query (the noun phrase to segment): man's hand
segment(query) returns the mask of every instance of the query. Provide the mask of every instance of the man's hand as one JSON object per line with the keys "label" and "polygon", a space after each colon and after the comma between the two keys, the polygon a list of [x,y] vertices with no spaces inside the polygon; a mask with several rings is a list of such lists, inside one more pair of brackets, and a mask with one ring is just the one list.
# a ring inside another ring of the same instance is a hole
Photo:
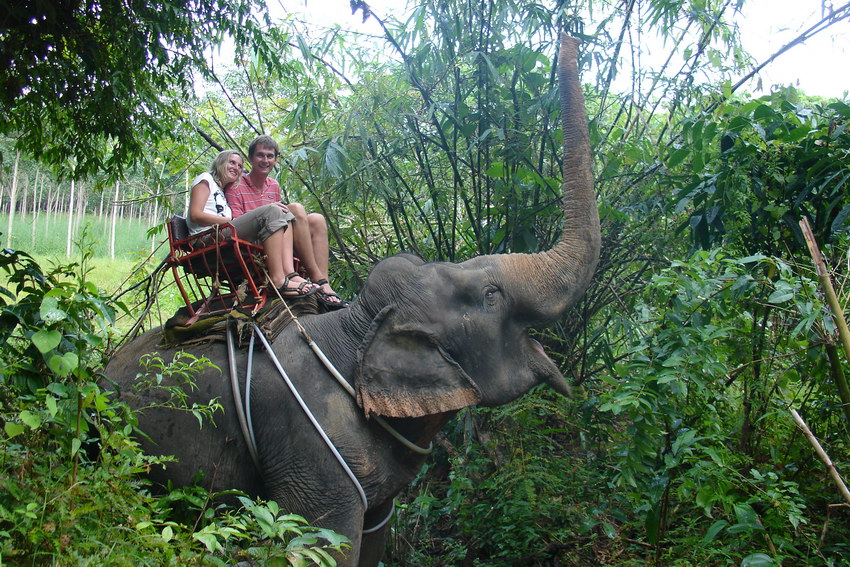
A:
{"label": "man's hand", "polygon": [[285,213],[289,213],[289,209],[287,205],[279,202],[280,203],[276,203],[282,210]]}

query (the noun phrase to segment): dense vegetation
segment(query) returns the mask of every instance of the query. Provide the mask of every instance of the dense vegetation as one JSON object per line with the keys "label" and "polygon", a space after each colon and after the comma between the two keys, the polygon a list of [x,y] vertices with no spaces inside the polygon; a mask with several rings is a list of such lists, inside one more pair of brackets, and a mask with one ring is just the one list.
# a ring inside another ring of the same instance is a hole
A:
{"label": "dense vegetation", "polygon": [[[584,37],[584,71],[603,231],[603,256],[591,289],[569,318],[537,337],[576,385],[571,400],[541,388],[508,407],[461,411],[440,439],[440,449],[400,501],[385,565],[850,565],[850,509],[788,412],[797,409],[845,478],[850,470],[850,393],[840,390],[849,366],[798,222],[807,217],[846,306],[850,165],[849,101],[814,99],[793,88],[777,88],[760,98],[737,92],[735,82],[750,66],[738,43],[732,2],[566,2],[421,0],[402,22],[387,16],[378,41],[333,28],[312,36],[297,20],[284,20],[258,34],[259,49],[240,51],[238,66],[203,66],[210,88],[163,92],[161,110],[183,95],[185,116],[168,116],[169,129],[115,130],[88,151],[92,185],[120,174],[144,190],[132,198],[158,210],[183,209],[186,172],[196,173],[220,146],[243,148],[257,132],[267,132],[282,142],[283,168],[278,174],[288,198],[327,214],[333,234],[334,283],[354,296],[375,260],[404,249],[428,259],[458,261],[480,253],[546,250],[559,235],[560,136],[554,61],[558,29]],[[113,320],[130,300],[113,301],[86,276],[88,259],[47,272],[20,252],[4,252],[0,324],[0,414],[5,432],[0,444],[0,559],[13,564],[225,564],[250,556],[327,561],[326,550],[345,545],[332,534],[310,529],[270,504],[246,502],[241,510],[225,510],[196,489],[151,496],[138,473],[151,463],[133,441],[134,417],[102,392],[96,376],[114,343]],[[70,170],[33,150],[26,136],[45,136],[7,118],[19,99],[4,99],[4,133],[17,137],[23,172]],[[659,35],[672,54],[664,68],[630,69],[643,40]],[[172,361],[151,360],[145,383],[156,388],[156,374],[175,372],[187,381],[205,361],[188,358]],[[219,410],[214,400],[209,407],[182,408],[207,421]],[[229,17],[201,3],[203,25]],[[823,25],[846,21],[850,6],[833,11]],[[361,1],[351,3],[364,17],[375,17]],[[83,128],[89,124],[56,122],[50,128]],[[628,91],[614,77],[631,73]],[[118,148],[134,148],[132,161]]]}

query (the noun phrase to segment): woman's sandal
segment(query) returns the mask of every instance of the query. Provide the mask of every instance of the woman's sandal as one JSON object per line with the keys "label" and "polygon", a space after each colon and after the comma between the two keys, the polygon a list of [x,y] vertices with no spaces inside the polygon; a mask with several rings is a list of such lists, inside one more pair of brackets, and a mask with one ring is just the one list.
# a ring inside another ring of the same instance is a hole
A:
{"label": "woman's sandal", "polygon": [[320,290],[320,286],[312,283],[306,280],[303,281],[296,287],[290,289],[289,284],[294,277],[301,277],[298,273],[293,272],[285,276],[284,282],[278,289],[278,291],[283,298],[298,298],[310,296]]}
{"label": "woman's sandal", "polygon": [[[321,286],[329,284],[328,280],[323,278],[314,282],[316,285],[318,290],[317,301],[329,310],[335,310],[345,308],[349,306],[349,303],[341,299],[336,293],[323,291]],[[332,301],[331,298],[336,298],[338,301]]]}

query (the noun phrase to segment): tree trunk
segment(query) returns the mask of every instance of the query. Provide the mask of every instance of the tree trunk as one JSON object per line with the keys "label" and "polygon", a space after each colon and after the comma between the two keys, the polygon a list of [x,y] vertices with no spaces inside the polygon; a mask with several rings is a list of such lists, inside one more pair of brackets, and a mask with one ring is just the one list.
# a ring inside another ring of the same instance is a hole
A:
{"label": "tree trunk", "polygon": [[[27,216],[28,210],[28,204],[29,188],[28,177],[25,176],[22,180],[21,184],[23,193],[21,199],[21,204],[19,212],[22,219]],[[36,175],[37,178],[37,172]]]}
{"label": "tree trunk", "polygon": [[48,191],[46,204],[45,211],[45,232],[49,231],[49,227],[52,213],[53,201],[53,186],[52,184],[48,186]]}
{"label": "tree trunk", "polygon": [[67,222],[68,220],[67,229],[66,254],[66,258],[70,258],[71,250],[71,244],[73,237],[73,215],[75,192],[75,181],[72,177],[70,189],[70,196],[68,205]]}
{"label": "tree trunk", "polygon": [[110,251],[110,257],[113,261],[115,258],[115,244],[116,224],[118,213],[119,183],[116,179],[114,198],[112,202],[111,224],[110,241],[109,249]]}
{"label": "tree trunk", "polygon": [[11,239],[15,213],[15,203],[17,187],[17,181],[19,157],[19,152],[16,152],[16,155],[14,164],[12,184],[10,194],[6,240],[5,247],[10,248],[11,246]]}
{"label": "tree trunk", "polygon": [[75,237],[80,234],[81,225],[86,211],[88,194],[87,194],[85,185],[81,183],[78,188],[78,192],[76,200],[76,207],[73,211],[74,221],[74,235]]}
{"label": "tree trunk", "polygon": [[[158,213],[159,200],[155,195],[154,199],[154,207],[152,216],[150,220],[150,223],[153,228],[158,222]],[[151,249],[152,253],[156,247],[157,238],[154,234],[151,239]],[[159,186],[157,186],[156,195],[159,195]]]}
{"label": "tree trunk", "polygon": [[[35,247],[36,226],[40,217],[42,191],[44,184],[44,176],[42,176],[40,185],[34,185],[32,209],[33,213],[32,214],[31,247],[33,250]],[[36,173],[36,178],[38,178],[39,169]]]}

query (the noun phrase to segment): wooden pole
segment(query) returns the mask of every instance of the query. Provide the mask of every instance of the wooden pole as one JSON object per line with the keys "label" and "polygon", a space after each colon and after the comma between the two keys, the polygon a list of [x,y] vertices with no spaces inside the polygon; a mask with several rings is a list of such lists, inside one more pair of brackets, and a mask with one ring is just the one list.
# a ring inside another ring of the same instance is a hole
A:
{"label": "wooden pole", "polygon": [[[807,218],[803,217],[799,223],[812,257],[818,278],[825,295],[838,331],[840,341],[843,347],[847,361],[850,362],[850,332],[841,305],[833,288],[827,267],[820,252]],[[839,370],[833,373],[848,426],[850,428],[850,387],[843,372]]]}
{"label": "wooden pole", "polygon": [[790,409],[792,416],[797,425],[810,442],[818,456],[825,465],[830,475],[838,488],[839,492],[848,505],[850,505],[850,492],[838,472],[831,460],[818,441],[796,410]]}

